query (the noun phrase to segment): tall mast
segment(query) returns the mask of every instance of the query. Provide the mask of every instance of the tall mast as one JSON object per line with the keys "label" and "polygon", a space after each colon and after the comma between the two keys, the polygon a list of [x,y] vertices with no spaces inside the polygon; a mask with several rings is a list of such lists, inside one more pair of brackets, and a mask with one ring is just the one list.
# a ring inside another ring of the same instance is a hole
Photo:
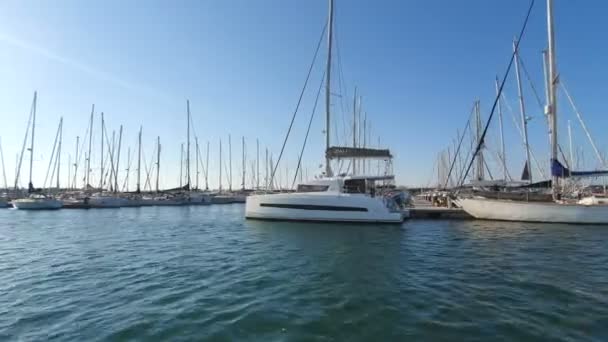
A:
{"label": "tall mast", "polygon": [[89,134],[88,149],[88,156],[86,159],[86,165],[87,165],[86,169],[85,186],[85,190],[87,189],[90,183],[89,182],[90,171],[91,169],[90,165],[91,159],[92,137],[93,124],[94,114],[95,105],[93,103],[90,118]]}
{"label": "tall mast", "polygon": [[116,173],[115,172],[114,158],[116,145],[115,142],[115,130],[113,130],[112,133],[112,139],[111,148],[109,152],[110,160],[110,173],[108,181],[108,188],[113,191],[114,185],[114,177]]}
{"label": "tall mast", "polygon": [[196,158],[195,156],[196,162],[196,176],[195,189],[198,190],[199,188],[199,154],[200,154],[198,141],[198,137],[196,135],[195,137],[195,150]]}
{"label": "tall mast", "polygon": [[[366,135],[367,117],[367,113],[366,111],[364,115],[363,128],[363,148],[367,147],[366,146]],[[365,176],[366,173],[366,160],[363,160],[362,163],[362,171]]]}
{"label": "tall mast", "polygon": [[156,172],[156,182],[155,186],[157,194],[159,191],[159,184],[160,164],[160,157],[161,149],[160,138],[158,135],[157,140],[157,153]]}
{"label": "tall mast", "polygon": [[[331,100],[330,98],[331,94],[330,90],[331,82],[331,64],[332,50],[333,28],[333,0],[329,0],[328,32],[328,51],[326,69],[326,152],[330,149],[330,108]],[[331,161],[328,155],[326,154],[326,159],[325,172],[327,177],[332,176],[332,172],[330,163]]]}
{"label": "tall mast", "polygon": [[60,185],[60,173],[61,157],[61,153],[63,125],[63,117],[60,118],[59,136],[59,140],[57,152],[57,171],[56,186],[59,191]]}
{"label": "tall mast", "polygon": [[574,169],[574,163],[573,144],[572,139],[571,122],[572,121],[568,120],[568,127],[569,145],[570,165],[568,166],[572,169]]}
{"label": "tall mast", "polygon": [[72,188],[74,189],[76,188],[77,180],[78,163],[79,149],[79,136],[77,136],[76,139],[76,148],[75,161],[73,165],[74,167],[74,174],[72,182]]}
{"label": "tall mast", "polygon": [[206,157],[205,172],[205,190],[207,191],[209,190],[208,181],[209,162],[209,150],[210,144],[208,140],[207,143]]}
{"label": "tall mast", "polygon": [[[480,106],[480,102],[481,101],[477,100],[475,105],[476,121],[476,135],[477,144],[481,143],[482,126],[481,117]],[[477,156],[476,179],[480,181],[484,179],[484,164],[482,148],[480,148]]]}
{"label": "tall mast", "polygon": [[220,137],[219,144],[219,191],[221,194],[222,190],[222,150],[222,144],[221,139]]}
{"label": "tall mast", "polygon": [[71,159],[71,154],[68,154],[68,176],[67,180],[68,180],[67,184],[67,188],[70,189],[71,189],[71,184],[72,180],[71,173],[71,164],[72,166]]}
{"label": "tall mast", "polygon": [[503,168],[503,178],[506,182],[508,176],[507,175],[506,157],[505,150],[505,146],[503,128],[503,111],[502,106],[501,95],[499,91],[499,81],[497,76],[495,82],[496,89],[496,93],[498,97],[498,103],[499,125],[500,131],[501,153],[501,160]]}
{"label": "tall mast", "polygon": [[186,171],[186,176],[188,189],[190,189],[191,178],[190,175],[190,109],[189,100],[187,100],[187,144]]}
{"label": "tall mast", "polygon": [[131,151],[130,147],[128,147],[128,151],[127,160],[128,161],[126,170],[125,187],[126,192],[128,192],[129,186],[129,180],[131,161],[131,156],[130,151]]}
{"label": "tall mast", "polygon": [[269,188],[269,178],[268,180],[269,166],[268,168],[269,159],[268,148],[266,148],[265,151],[265,189],[268,190]]}
{"label": "tall mast", "polygon": [[183,166],[184,160],[183,156],[184,152],[184,145],[182,142],[181,146],[180,155],[180,170],[179,185],[181,189],[183,186]]}
{"label": "tall mast", "polygon": [[104,114],[102,111],[101,116],[101,135],[100,133],[101,139],[101,157],[100,186],[100,192],[103,192],[104,169],[104,126],[105,128],[104,119]]}
{"label": "tall mast", "polygon": [[137,177],[136,192],[139,193],[141,192],[141,182],[140,184],[141,178],[141,151],[142,131],[143,127],[141,125],[140,128],[138,136],[138,156],[137,173]]}
{"label": "tall mast", "polygon": [[243,135],[242,140],[242,190],[245,190],[246,174],[246,169],[245,150],[245,139]]}
{"label": "tall mast", "polygon": [[256,189],[259,189],[260,185],[259,176],[260,176],[259,169],[259,139],[256,139]]}
{"label": "tall mast", "polygon": [[231,135],[229,134],[229,173],[229,190],[231,193],[232,189],[232,165],[231,160],[232,162],[231,153]]}
{"label": "tall mast", "polygon": [[526,167],[528,171],[529,177],[529,181],[532,182],[531,161],[529,144],[528,137],[527,119],[526,115],[521,79],[520,75],[519,60],[519,52],[517,49],[517,42],[515,39],[513,42],[513,48],[515,60],[515,67],[518,89],[518,94],[520,109],[521,120],[523,133],[524,143],[526,150]]}
{"label": "tall mast", "polygon": [[[357,148],[357,120],[356,116],[357,108],[357,88],[356,86],[354,91],[353,106],[353,148]],[[356,159],[352,157],[352,174],[355,175],[356,173]]]}
{"label": "tall mast", "polygon": [[34,96],[33,107],[33,111],[32,132],[30,150],[30,160],[29,179],[28,190],[30,193],[33,189],[32,177],[33,167],[34,144],[36,114],[37,100],[37,92],[35,92]]}
{"label": "tall mast", "polygon": [[122,134],[123,130],[123,126],[121,125],[119,129],[119,134],[118,147],[116,164],[115,171],[115,189],[114,187],[115,192],[118,192],[118,175],[119,165],[121,150]]}
{"label": "tall mast", "polygon": [[[553,16],[553,0],[547,0],[547,14],[548,36],[548,82],[547,86],[549,97],[549,101],[546,112],[549,116],[551,139],[551,164],[557,162],[558,156],[557,131],[557,104],[556,97],[557,75],[555,49],[555,38]],[[558,185],[559,180],[558,176],[552,173],[552,187],[553,199],[556,200],[560,197]]]}

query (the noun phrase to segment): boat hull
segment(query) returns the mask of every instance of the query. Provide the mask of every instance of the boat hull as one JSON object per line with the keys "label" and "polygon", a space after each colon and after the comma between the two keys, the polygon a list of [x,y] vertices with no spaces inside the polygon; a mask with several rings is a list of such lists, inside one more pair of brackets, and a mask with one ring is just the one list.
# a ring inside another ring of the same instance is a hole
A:
{"label": "boat hull", "polygon": [[128,201],[120,197],[106,196],[93,196],[88,199],[88,203],[91,208],[118,208],[126,205]]}
{"label": "boat hull", "polygon": [[294,194],[253,195],[246,198],[246,219],[289,221],[334,222],[375,223],[401,223],[404,217],[403,213],[388,210],[381,199],[372,199],[366,196],[360,195],[336,194],[292,193]]}
{"label": "boat hull", "polygon": [[584,224],[608,224],[608,205],[592,205],[570,204],[563,204],[551,202],[524,202],[478,198],[457,199],[456,203],[465,211],[476,219],[481,219],[507,221],[538,222],[555,223]]}
{"label": "boat hull", "polygon": [[16,200],[12,202],[13,207],[20,210],[54,210],[59,209],[64,205],[61,201],[54,199],[38,199],[34,200],[30,199],[22,199],[20,200]]}

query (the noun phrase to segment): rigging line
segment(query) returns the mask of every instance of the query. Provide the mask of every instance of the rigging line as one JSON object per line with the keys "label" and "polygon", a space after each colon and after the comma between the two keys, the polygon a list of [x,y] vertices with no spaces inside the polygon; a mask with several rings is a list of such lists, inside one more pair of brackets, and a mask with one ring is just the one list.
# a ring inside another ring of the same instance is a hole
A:
{"label": "rigging line", "polygon": [[15,182],[14,187],[17,191],[20,176],[22,163],[23,159],[23,156],[25,152],[26,146],[29,136],[30,128],[32,125],[32,120],[35,110],[36,98],[36,94],[35,92],[34,99],[31,106],[29,120],[28,118],[28,123],[26,129],[26,134],[24,138],[22,147],[21,152],[19,155],[16,172],[15,178]]}
{"label": "rigging line", "polygon": [[323,29],[319,40],[316,49],[314,56],[309,68],[308,73],[306,78],[297,103],[296,107],[292,116],[290,124],[286,135],[279,155],[276,163],[273,168],[271,175],[270,183],[272,184],[273,179],[280,162],[283,153],[288,139],[290,134],[298,111],[311,74],[322,42],[324,37],[325,32],[327,29],[327,22]]}
{"label": "rigging line", "polygon": [[472,158],[466,171],[464,176],[466,177],[470,171],[471,168],[476,157],[484,143],[485,137],[493,116],[499,99],[508,76],[511,69],[518,49],[525,32],[533,7],[535,0],[531,0],[525,20],[522,27],[515,45],[514,51],[511,55],[510,61],[507,68],[500,86],[497,96],[496,96],[489,116],[480,139],[478,143]]}
{"label": "rigging line", "polygon": [[541,110],[545,110],[540,97],[533,83],[529,73],[528,72],[523,61],[523,59],[520,54],[519,57],[519,62],[529,83],[534,95]]}
{"label": "rigging line", "polygon": [[320,85],[317,93],[313,108],[308,125],[305,137],[299,157],[297,165],[292,184],[292,188],[294,187],[301,164],[302,159],[311,127],[315,114],[319,98],[323,87],[323,83],[325,79],[325,72],[321,79]]}
{"label": "rigging line", "polygon": [[462,135],[460,139],[459,143],[454,155],[454,159],[452,160],[450,168],[448,174],[446,178],[446,183],[445,181],[444,188],[448,187],[447,186],[447,183],[451,176],[456,160],[461,148],[461,146],[465,136],[467,128],[469,128],[472,115],[476,105],[474,105],[469,116]]}
{"label": "rigging line", "polygon": [[[46,173],[44,182],[42,187],[43,189],[47,186],[46,185],[51,167],[52,164],[54,160],[55,154],[55,152],[57,145],[59,134],[60,125],[57,130],[50,159],[49,160],[49,164]],[[51,176],[51,180],[53,177],[54,176]]]}

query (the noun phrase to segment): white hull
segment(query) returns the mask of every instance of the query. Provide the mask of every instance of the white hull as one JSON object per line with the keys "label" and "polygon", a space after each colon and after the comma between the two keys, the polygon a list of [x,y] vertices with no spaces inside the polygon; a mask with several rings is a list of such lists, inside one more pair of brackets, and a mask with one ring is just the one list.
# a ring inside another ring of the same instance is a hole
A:
{"label": "white hull", "polygon": [[119,197],[109,196],[93,196],[88,199],[88,204],[93,208],[118,208],[127,205],[127,200]]}
{"label": "white hull", "polygon": [[457,204],[461,206],[466,212],[475,218],[480,219],[511,221],[538,222],[582,224],[608,224],[608,205],[592,205],[570,204],[563,204],[551,202],[524,202],[478,198],[462,199],[457,200]]}
{"label": "white hull", "polygon": [[246,200],[246,218],[251,219],[294,221],[342,222],[383,223],[401,223],[404,217],[403,213],[390,211],[383,202],[382,198],[372,198],[368,196],[359,194],[321,193],[303,193],[256,195],[248,196]]}
{"label": "white hull", "polygon": [[49,198],[38,198],[34,199],[28,198],[26,199],[21,199],[12,201],[13,207],[20,210],[47,210],[60,209],[64,204],[60,201],[55,199]]}

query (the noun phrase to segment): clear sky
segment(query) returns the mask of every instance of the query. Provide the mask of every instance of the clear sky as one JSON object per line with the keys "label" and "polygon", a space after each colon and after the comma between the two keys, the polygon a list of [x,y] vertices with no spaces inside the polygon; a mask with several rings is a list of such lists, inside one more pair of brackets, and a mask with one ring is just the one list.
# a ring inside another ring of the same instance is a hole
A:
{"label": "clear sky", "polygon": [[[211,141],[210,186],[218,187],[218,139],[222,139],[226,161],[228,134],[232,134],[233,186],[240,187],[241,161],[240,137],[245,136],[247,147],[247,174],[251,174],[251,160],[255,158],[255,139],[259,137],[262,153],[267,146],[277,156],[327,15],[327,1],[319,0],[96,1],[27,1],[5,0],[0,3],[0,130],[9,184],[14,180],[15,156],[21,148],[33,92],[38,91],[38,120],[36,130],[35,185],[42,186],[59,117],[64,116],[64,143],[62,159],[62,179],[67,179],[68,153],[74,159],[76,135],[84,136],[92,104],[96,105],[93,163],[95,180],[99,172],[99,112],[104,111],[109,131],[124,125],[122,170],[128,146],[135,150],[138,127],[143,124],[144,155],[149,164],[157,135],[162,139],[161,187],[175,186],[179,181],[180,144],[186,140],[186,99],[190,99],[194,128],[203,146]],[[351,104],[355,84],[363,96],[363,108],[371,122],[374,143],[381,135],[381,145],[393,150],[398,184],[425,185],[434,177],[433,165],[439,151],[453,144],[457,129],[462,130],[475,99],[480,99],[484,118],[488,116],[494,96],[494,78],[504,73],[510,56],[512,39],[520,28],[529,2],[525,0],[498,1],[396,0],[336,0],[336,31],[345,89],[339,89],[334,81],[334,127],[338,127],[339,141],[350,141],[345,125],[350,126],[350,114],[343,114],[340,108]],[[602,151],[608,148],[604,133],[608,122],[605,115],[608,70],[605,66],[608,2],[597,0],[580,2],[555,0],[559,71]],[[546,46],[545,1],[537,0],[520,52],[537,90],[543,95],[541,50]],[[322,73],[326,50],[324,42],[285,154],[281,169],[294,168]],[[525,77],[524,88],[529,114],[531,143],[539,160],[546,165],[548,145],[544,118]],[[310,175],[318,172],[323,159],[323,109],[321,101],[303,162]],[[599,166],[571,110],[561,95],[560,140],[565,145],[566,120],[573,120],[574,142],[582,151],[587,168]],[[523,149],[509,111],[505,109],[505,129],[508,163],[513,174],[519,174],[523,163]],[[518,115],[514,79],[511,75],[504,91],[514,115]],[[494,123],[488,138],[489,154],[497,151],[497,131]],[[27,183],[27,155],[22,168],[22,185]]]}

